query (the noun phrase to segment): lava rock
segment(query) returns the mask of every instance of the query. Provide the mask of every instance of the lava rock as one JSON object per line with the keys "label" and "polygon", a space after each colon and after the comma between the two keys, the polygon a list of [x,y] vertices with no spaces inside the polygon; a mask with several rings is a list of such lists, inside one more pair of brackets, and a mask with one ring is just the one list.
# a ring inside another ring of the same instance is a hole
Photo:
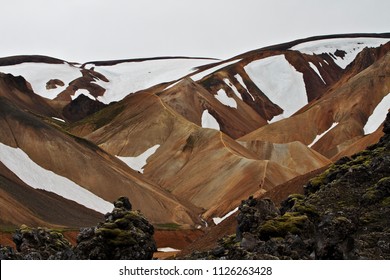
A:
{"label": "lava rock", "polygon": [[105,215],[105,221],[92,228],[83,228],[77,238],[77,244],[74,251],[78,259],[114,260],[125,259],[136,259],[141,260],[152,259],[154,253],[157,249],[155,241],[153,237],[154,232],[154,228],[139,211],[131,211],[132,207],[130,202],[126,197],[122,197],[113,203],[115,207],[112,212]]}
{"label": "lava rock", "polygon": [[13,240],[16,246],[17,253],[19,254],[20,258],[28,260],[37,260],[60,259],[75,259],[74,255],[72,252],[72,247],[69,241],[59,232],[54,230],[50,230],[45,228],[30,228],[24,225],[23,225],[13,234]]}

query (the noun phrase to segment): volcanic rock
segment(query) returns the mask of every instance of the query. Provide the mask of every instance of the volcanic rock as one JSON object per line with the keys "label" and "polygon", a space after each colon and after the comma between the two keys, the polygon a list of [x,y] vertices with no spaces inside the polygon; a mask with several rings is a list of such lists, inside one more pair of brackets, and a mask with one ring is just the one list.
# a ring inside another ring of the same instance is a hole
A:
{"label": "volcanic rock", "polygon": [[105,215],[105,221],[92,228],[83,228],[77,238],[77,245],[75,249],[76,256],[80,259],[140,259],[138,260],[152,259],[154,253],[157,249],[155,241],[153,237],[154,232],[154,228],[139,211],[131,211],[131,204],[127,198],[123,197],[114,202],[115,209],[112,212]]}
{"label": "volcanic rock", "polygon": [[43,228],[30,228],[24,225],[23,225],[13,234],[13,240],[16,246],[17,252],[13,258],[19,258],[27,260],[36,260],[59,259],[74,259],[74,255],[71,249],[71,245],[60,232]]}

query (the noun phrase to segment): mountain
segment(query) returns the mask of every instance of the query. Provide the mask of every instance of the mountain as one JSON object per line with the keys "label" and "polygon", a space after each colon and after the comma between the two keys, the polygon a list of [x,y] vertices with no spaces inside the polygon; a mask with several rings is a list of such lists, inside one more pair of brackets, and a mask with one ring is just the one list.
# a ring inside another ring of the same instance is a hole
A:
{"label": "mountain", "polygon": [[348,157],[343,157],[324,172],[310,180],[304,187],[304,194],[293,194],[283,201],[280,207],[276,207],[273,201],[269,198],[255,199],[251,197],[241,203],[237,217],[236,234],[222,238],[218,246],[204,252],[191,254],[186,258],[195,259],[331,259],[390,259],[388,245],[390,240],[388,215],[390,211],[389,147],[390,143],[390,113],[388,113],[383,129],[384,135],[377,144],[371,145],[368,149]]}
{"label": "mountain", "polygon": [[[252,195],[259,196],[279,189],[287,182],[311,174],[344,156],[348,156],[376,142],[383,134],[381,125],[390,106],[389,54],[390,46],[390,34],[358,34],[318,36],[254,50],[226,60],[206,58],[171,57],[78,63],[42,56],[20,56],[0,58],[0,187],[2,204],[0,223],[5,226],[18,226],[23,223],[32,226],[69,227],[92,226],[104,214],[112,210],[111,202],[122,196],[128,197],[135,209],[140,209],[153,224],[162,227],[169,225],[183,229],[213,226],[234,212],[242,201]],[[290,191],[279,191],[287,197]]]}

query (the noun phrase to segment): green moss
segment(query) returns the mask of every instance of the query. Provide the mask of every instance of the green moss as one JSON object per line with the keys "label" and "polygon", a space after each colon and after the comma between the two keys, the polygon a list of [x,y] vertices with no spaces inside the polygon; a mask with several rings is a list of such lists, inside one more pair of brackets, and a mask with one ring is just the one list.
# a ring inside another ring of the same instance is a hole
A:
{"label": "green moss", "polygon": [[9,226],[7,225],[3,225],[1,226],[0,227],[0,232],[5,233],[11,233],[16,232],[14,231],[18,229],[18,228],[14,226],[10,225]]}
{"label": "green moss", "polygon": [[313,205],[306,202],[305,201],[305,196],[301,194],[291,194],[287,199],[288,203],[292,203],[289,205],[292,205],[291,210],[293,212],[297,212],[302,214],[306,214],[310,216],[317,216],[318,214],[316,209]]}
{"label": "green moss", "polygon": [[285,237],[289,233],[295,234],[299,234],[308,220],[308,217],[304,214],[303,216],[301,213],[293,212],[286,212],[283,216],[270,220],[266,221],[260,228],[260,234],[261,238],[267,240],[273,237]]}
{"label": "green moss", "polygon": [[157,229],[164,230],[179,230],[181,227],[181,225],[174,223],[166,223],[164,224],[157,224],[155,225]]}
{"label": "green moss", "polygon": [[371,187],[366,190],[362,197],[364,199],[362,200],[368,203],[372,203],[375,202],[378,192],[378,191],[376,187]]}
{"label": "green moss", "polygon": [[125,218],[122,218],[117,220],[116,219],[115,224],[121,229],[129,229],[132,225],[131,221],[129,219]]}
{"label": "green moss", "polygon": [[121,232],[121,230],[117,228],[113,229],[105,228],[101,227],[103,228],[98,228],[96,231],[96,235],[99,236],[99,235],[105,238],[114,238],[118,236]]}
{"label": "green moss", "polygon": [[378,184],[389,184],[390,182],[390,177],[383,177],[385,178],[381,178],[377,183]]}
{"label": "green moss", "polygon": [[118,227],[116,223],[105,222],[102,226],[102,228],[113,229],[117,228]]}
{"label": "green moss", "polygon": [[381,205],[386,207],[390,207],[390,197],[388,197],[384,199],[381,203]]}
{"label": "green moss", "polygon": [[77,126],[86,124],[91,125],[91,123],[94,127],[93,131],[94,130],[98,129],[109,123],[125,109],[125,106],[116,104],[113,104],[87,117],[73,124],[72,127],[77,127]]}
{"label": "green moss", "polygon": [[[106,239],[105,243],[106,242],[110,245],[118,247],[128,246],[132,246],[137,244],[136,238],[135,238],[137,234],[134,232],[127,230],[121,230],[115,237],[115,238]],[[140,240],[140,234],[137,239]]]}

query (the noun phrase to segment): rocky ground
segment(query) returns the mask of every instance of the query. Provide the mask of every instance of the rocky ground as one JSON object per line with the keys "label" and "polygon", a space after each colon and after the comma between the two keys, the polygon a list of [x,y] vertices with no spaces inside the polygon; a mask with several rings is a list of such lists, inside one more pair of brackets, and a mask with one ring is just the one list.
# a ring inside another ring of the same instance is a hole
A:
{"label": "rocky ground", "polygon": [[114,202],[115,209],[112,212],[105,215],[105,221],[101,222],[96,227],[82,228],[77,238],[77,242],[76,246],[72,246],[70,242],[65,238],[63,234],[57,231],[43,228],[30,228],[26,226],[21,226],[13,235],[13,240],[16,246],[16,250],[9,246],[0,246],[0,259],[18,259],[35,260],[58,259],[106,259],[110,260],[119,259],[152,259],[154,253],[157,249],[155,241],[153,237],[154,232],[154,228],[139,211],[133,211],[131,204],[127,198],[123,197]]}
{"label": "rocky ground", "polygon": [[383,128],[385,134],[378,143],[361,152],[349,157],[343,157],[323,173],[306,183],[304,195],[290,195],[278,209],[270,199],[255,199],[251,197],[241,203],[237,220],[238,224],[236,234],[223,238],[214,249],[204,252],[195,252],[185,258],[192,259],[390,259],[390,128],[390,112]]}

